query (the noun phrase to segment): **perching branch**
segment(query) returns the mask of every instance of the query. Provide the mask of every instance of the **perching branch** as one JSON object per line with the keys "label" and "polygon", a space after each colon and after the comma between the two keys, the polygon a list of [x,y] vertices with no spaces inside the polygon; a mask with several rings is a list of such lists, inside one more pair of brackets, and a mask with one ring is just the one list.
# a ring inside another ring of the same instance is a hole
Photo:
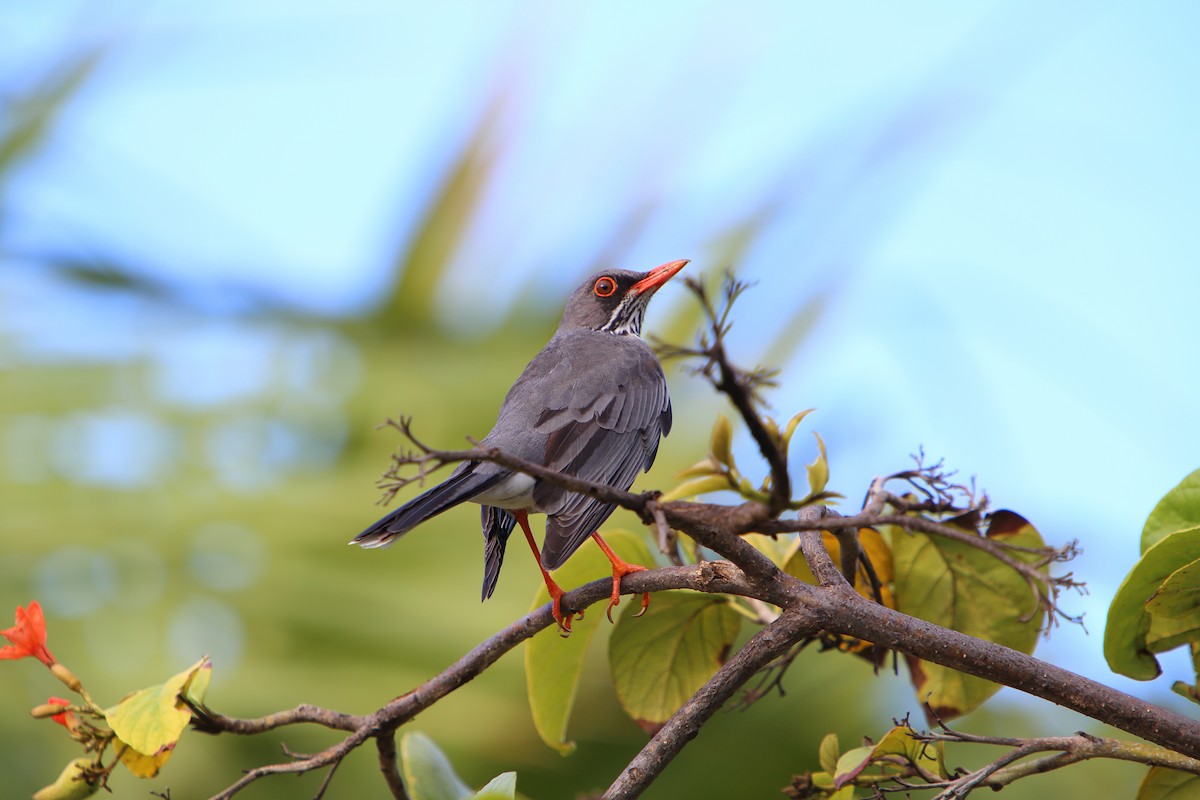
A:
{"label": "perching branch", "polygon": [[[670,528],[692,534],[704,517],[714,517],[719,526],[736,534],[755,532],[774,535],[811,530],[837,531],[889,525],[953,539],[983,550],[1023,576],[1030,588],[1035,604],[1044,608],[1050,616],[1074,620],[1057,606],[1057,597],[1062,588],[1080,588],[1071,575],[1053,576],[1038,570],[1038,563],[1019,559],[1010,554],[1008,546],[979,534],[913,514],[865,513],[843,516],[826,508],[817,520],[805,515],[784,519],[772,518],[768,508],[752,503],[733,507],[675,501],[658,504],[654,493],[636,494],[554,471],[536,463],[507,454],[495,447],[452,451],[436,450],[424,444],[412,434],[410,418],[386,421],[407,437],[418,450],[395,455],[388,474],[388,491],[396,490],[444,466],[462,461],[489,461],[636,512],[648,524],[661,525],[655,515],[657,510]],[[868,497],[868,506],[887,507],[893,496],[884,489],[885,483],[877,478]],[[1038,552],[1044,561],[1058,561],[1064,558],[1063,551],[1047,548]],[[419,478],[403,476],[402,471],[409,465],[417,466]],[[742,551],[744,558],[754,559],[746,550],[754,550],[747,545]],[[767,559],[760,554],[758,565],[765,569]],[[734,558],[728,553],[718,550],[724,557]]]}
{"label": "perching branch", "polygon": [[[334,730],[349,731],[349,736],[319,753],[250,770],[239,780],[214,796],[211,800],[228,800],[250,784],[270,775],[305,773],[338,764],[348,753],[373,738],[380,742],[393,737],[396,729],[439,700],[467,683],[509,651],[539,631],[554,624],[549,603],[518,620],[483,642],[437,676],[392,701],[372,714],[357,716],[308,705],[254,719],[237,719],[214,713],[210,709],[193,708],[196,728],[210,734],[228,733],[251,735],[294,724],[313,724]],[[656,569],[629,575],[625,581],[625,589],[637,593],[682,589],[724,594],[753,594],[754,590],[743,574],[727,562],[705,562],[697,565]],[[608,578],[592,582],[567,593],[563,599],[563,608],[582,609],[610,596],[611,582]],[[394,768],[394,745],[379,744],[381,769],[394,776],[395,784],[399,785],[399,777]],[[393,794],[399,796],[393,782],[388,781]]]}

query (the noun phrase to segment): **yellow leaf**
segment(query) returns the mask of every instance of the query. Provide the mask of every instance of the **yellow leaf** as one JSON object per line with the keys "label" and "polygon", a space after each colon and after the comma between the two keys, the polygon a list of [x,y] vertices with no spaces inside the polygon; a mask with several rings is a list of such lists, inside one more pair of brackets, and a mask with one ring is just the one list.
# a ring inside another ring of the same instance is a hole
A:
{"label": "yellow leaf", "polygon": [[104,712],[106,720],[116,735],[133,750],[145,756],[154,756],[173,747],[191,718],[191,711],[180,695],[186,695],[197,701],[202,700],[211,674],[211,661],[207,657],[161,684],[132,693]]}
{"label": "yellow leaf", "polygon": [[116,744],[120,757],[121,762],[128,768],[131,773],[140,778],[151,778],[156,776],[162,767],[168,761],[174,750],[174,744],[167,745],[155,754],[151,755],[142,754],[125,743],[118,738]]}
{"label": "yellow leaf", "polygon": [[752,533],[743,535],[741,538],[769,558],[777,567],[782,568],[785,560],[784,548],[787,543],[763,534]]}
{"label": "yellow leaf", "polygon": [[[881,535],[872,528],[860,528],[858,534],[859,544],[871,563],[881,584],[881,594],[884,604],[891,608],[896,607],[889,586],[893,578],[894,571],[891,549]],[[811,571],[797,541],[784,559],[783,569],[790,574],[810,584],[815,584],[816,580]],[[860,594],[873,600],[875,599],[869,578],[861,562],[857,568],[855,579],[855,588]],[[822,541],[833,562],[840,567],[840,542],[831,532],[822,532]]]}
{"label": "yellow leaf", "polygon": [[823,738],[819,748],[819,762],[823,770],[832,775],[836,770],[837,761],[840,757],[840,749],[838,737],[836,733],[829,733]]}

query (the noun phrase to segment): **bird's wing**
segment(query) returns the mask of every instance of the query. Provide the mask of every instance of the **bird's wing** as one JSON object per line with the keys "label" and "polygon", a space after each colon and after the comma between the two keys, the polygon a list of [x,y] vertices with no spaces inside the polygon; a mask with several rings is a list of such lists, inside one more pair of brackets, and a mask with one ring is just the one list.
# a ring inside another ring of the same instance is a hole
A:
{"label": "bird's wing", "polygon": [[[535,430],[547,436],[544,465],[561,473],[627,490],[639,472],[652,466],[661,437],[670,430],[671,408],[662,368],[648,347],[638,339],[599,334],[606,346],[570,349],[553,373],[558,372],[557,380],[548,380]],[[542,564],[548,569],[558,568],[611,514],[615,506],[540,480],[534,488],[534,502],[548,517]]]}

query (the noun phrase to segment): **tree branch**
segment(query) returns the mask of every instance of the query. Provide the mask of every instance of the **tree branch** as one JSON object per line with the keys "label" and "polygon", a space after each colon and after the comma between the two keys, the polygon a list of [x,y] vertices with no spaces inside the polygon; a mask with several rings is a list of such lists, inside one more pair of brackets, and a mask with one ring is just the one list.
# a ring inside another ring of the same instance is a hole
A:
{"label": "tree branch", "polygon": [[[349,736],[321,752],[305,757],[252,769],[236,782],[214,796],[211,800],[227,800],[252,783],[268,775],[304,773],[339,763],[350,752],[371,738],[381,742],[392,737],[397,728],[448,694],[470,681],[506,653],[539,631],[554,624],[549,603],[514,622],[479,645],[435,677],[369,715],[353,716],[308,705],[256,719],[234,719],[205,709],[197,727],[208,733],[254,734],[293,724],[312,723],[338,730],[349,730]],[[709,593],[754,595],[757,590],[744,574],[730,563],[717,561],[682,567],[668,567],[635,573],[624,577],[623,588],[626,593],[636,594],[686,588]],[[562,601],[565,608],[582,609],[611,596],[611,578],[605,578],[587,584],[565,594]],[[395,771],[385,764],[388,744],[380,746],[381,769]],[[345,727],[351,719],[355,723],[353,728]],[[388,782],[394,796],[397,790]]]}
{"label": "tree branch", "polygon": [[[1022,778],[1047,772],[1089,759],[1104,758],[1129,761],[1150,766],[1157,766],[1200,774],[1200,761],[1154,744],[1098,737],[1081,732],[1071,736],[1026,738],[980,736],[954,730],[943,725],[940,732],[932,733],[911,732],[913,737],[921,741],[994,745],[1012,748],[1008,752],[984,766],[951,779],[915,784],[900,783],[905,788],[942,789],[933,800],[958,800],[976,788],[985,787],[998,790]],[[1021,760],[1034,754],[1052,751],[1052,755],[1026,761]]]}
{"label": "tree branch", "polygon": [[397,752],[394,732],[381,734],[376,737],[376,743],[379,759],[379,764],[385,783],[395,800],[409,800],[409,796],[400,773],[397,757]]}
{"label": "tree branch", "polygon": [[199,731],[212,734],[227,733],[242,735],[255,735],[285,726],[304,723],[313,723],[333,730],[354,731],[361,727],[365,718],[307,704],[303,704],[292,709],[253,719],[236,719],[219,714],[206,707],[192,706],[192,727]]}
{"label": "tree branch", "polygon": [[[1200,758],[1200,722],[1163,708],[1012,649],[908,616],[870,601],[844,584],[821,587],[813,594],[822,629],[862,639],[902,653],[1015,688],[1106,723],[1193,758]],[[800,538],[810,564],[827,562],[821,569],[836,569],[823,546],[811,535]]]}
{"label": "tree branch", "polygon": [[762,629],[742,648],[694,695],[682,706],[631,762],[603,795],[604,800],[630,800],[639,796],[699,731],[702,726],[721,706],[762,669],[786,652],[798,641],[814,634],[818,630],[814,617],[801,611],[788,611]]}

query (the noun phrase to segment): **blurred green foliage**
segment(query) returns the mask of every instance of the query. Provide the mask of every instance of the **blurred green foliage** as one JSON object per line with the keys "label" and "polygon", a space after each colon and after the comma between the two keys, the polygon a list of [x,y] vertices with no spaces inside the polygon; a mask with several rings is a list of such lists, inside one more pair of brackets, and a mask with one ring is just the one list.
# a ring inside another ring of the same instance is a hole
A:
{"label": "blurred green foliage", "polygon": [[[373,485],[397,439],[376,424],[398,414],[411,415],[423,440],[449,447],[487,432],[506,389],[554,327],[561,300],[536,294],[487,336],[463,341],[438,324],[429,308],[458,239],[468,230],[496,150],[485,115],[431,200],[422,228],[396,248],[396,283],[374,312],[354,320],[323,320],[265,306],[245,316],[207,312],[118,264],[99,270],[69,262],[41,277],[102,340],[118,329],[133,344],[90,358],[43,358],[35,341],[0,338],[0,614],[36,598],[47,608],[52,652],[79,675],[102,705],[174,673],[207,653],[215,659],[208,704],[224,714],[252,717],[305,702],[366,713],[421,683],[527,609],[541,582],[529,557],[514,550],[493,601],[478,605],[483,553],[475,511],[454,509],[381,553],[347,547],[345,543],[379,514]],[[785,683],[789,693],[716,718],[647,795],[651,797],[774,797],[794,773],[815,768],[819,741],[832,730],[848,744],[912,705],[904,681],[873,672],[861,659],[811,652],[801,655]],[[647,738],[620,709],[605,666],[606,640],[591,647],[569,732],[580,748],[566,760],[538,739],[526,700],[521,655],[512,654],[408,726],[432,736],[471,786],[515,769],[520,793],[537,798],[567,797],[605,787]],[[0,769],[7,796],[25,796],[52,780],[76,751],[58,727],[28,718],[28,709],[61,690],[35,662],[0,664]],[[161,776],[143,784],[119,774],[112,788],[123,798],[171,788],[176,798],[208,796],[229,784],[245,769],[280,759],[280,741],[297,753],[319,749],[334,740],[326,730],[297,728],[255,738],[185,736]],[[0,148],[0,169],[13,170],[34,154],[56,111],[86,79],[91,54],[56,75],[34,96],[10,103]],[[708,388],[672,370],[677,425],[642,487],[667,486],[673,473],[702,457],[716,404]],[[1007,790],[1006,796],[1098,796],[1137,782],[1138,768],[1108,764],[1062,773]],[[338,770],[332,797],[382,796],[374,755],[367,747]],[[760,229],[754,220],[734,220],[713,235],[712,261],[719,267],[736,262]],[[795,347],[824,307],[824,294],[805,302],[768,344],[774,357]],[[1048,733],[1010,711],[982,712],[970,719],[983,732]],[[265,798],[314,792],[321,776],[255,783],[243,796]],[[651,314],[650,329],[686,336],[696,309],[660,307]]]}

